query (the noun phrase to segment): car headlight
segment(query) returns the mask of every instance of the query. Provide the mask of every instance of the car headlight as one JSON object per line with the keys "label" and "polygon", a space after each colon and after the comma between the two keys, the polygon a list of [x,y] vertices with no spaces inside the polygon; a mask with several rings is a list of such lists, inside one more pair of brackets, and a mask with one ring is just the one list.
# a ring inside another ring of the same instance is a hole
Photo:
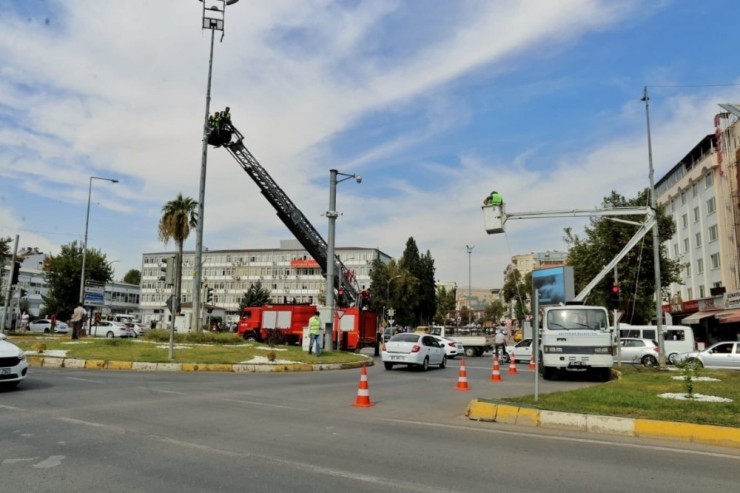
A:
{"label": "car headlight", "polygon": [[19,360],[22,360],[20,361],[26,360],[26,356],[25,352],[21,352],[19,355]]}

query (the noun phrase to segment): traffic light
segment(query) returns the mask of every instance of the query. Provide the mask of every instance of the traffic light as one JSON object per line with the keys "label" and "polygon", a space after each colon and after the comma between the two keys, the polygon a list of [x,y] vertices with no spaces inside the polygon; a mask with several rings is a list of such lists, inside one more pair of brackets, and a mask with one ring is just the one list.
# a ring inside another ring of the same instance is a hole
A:
{"label": "traffic light", "polygon": [[175,281],[175,261],[176,257],[171,256],[161,259],[164,265],[160,267],[160,269],[164,275],[159,277],[159,281],[164,281],[166,285],[174,285]]}
{"label": "traffic light", "polygon": [[213,288],[207,288],[206,295],[206,299],[207,303],[212,303],[213,301],[214,292]]}
{"label": "traffic light", "polygon": [[618,308],[620,303],[620,286],[617,284],[612,284],[610,292],[610,305],[614,308]]}
{"label": "traffic light", "polygon": [[12,272],[11,281],[11,285],[17,285],[18,283],[19,278],[19,274],[21,263],[17,261],[14,264]]}

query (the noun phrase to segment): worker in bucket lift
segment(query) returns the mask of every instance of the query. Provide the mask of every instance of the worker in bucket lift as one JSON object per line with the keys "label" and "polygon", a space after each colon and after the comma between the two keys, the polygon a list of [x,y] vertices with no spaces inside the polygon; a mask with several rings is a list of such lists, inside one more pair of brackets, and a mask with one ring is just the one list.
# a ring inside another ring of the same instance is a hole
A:
{"label": "worker in bucket lift", "polygon": [[219,127],[220,129],[224,127],[226,125],[230,125],[231,123],[230,107],[227,106],[223,112],[221,113],[221,117],[219,123]]}
{"label": "worker in bucket lift", "polygon": [[214,114],[210,116],[208,122],[209,128],[214,129],[220,126],[220,118],[221,120],[220,112],[215,112]]}
{"label": "worker in bucket lift", "polygon": [[500,206],[503,202],[503,196],[496,191],[492,191],[489,195],[484,198],[483,205],[486,206]]}

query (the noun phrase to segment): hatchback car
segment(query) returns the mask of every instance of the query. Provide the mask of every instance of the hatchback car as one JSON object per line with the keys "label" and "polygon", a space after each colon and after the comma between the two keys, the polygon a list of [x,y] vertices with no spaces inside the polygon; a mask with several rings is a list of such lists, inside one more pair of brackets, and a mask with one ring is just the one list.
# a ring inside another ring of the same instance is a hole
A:
{"label": "hatchback car", "polygon": [[740,370],[740,342],[728,341],[717,343],[710,347],[702,351],[683,353],[676,356],[675,363],[679,365],[685,361],[691,365],[713,369],[731,369]]}
{"label": "hatchback car", "polygon": [[[51,333],[51,319],[37,319],[29,324],[29,331],[37,333]],[[56,321],[54,331],[54,333],[64,334],[68,334],[70,331],[69,326],[65,323],[60,321]]]}
{"label": "hatchback car", "polygon": [[96,324],[93,324],[89,329],[89,335],[95,337],[120,338],[131,338],[136,337],[133,329],[124,324],[113,321],[101,321]]}
{"label": "hatchback car", "polygon": [[464,349],[462,343],[446,337],[440,336],[432,335],[443,347],[445,349],[445,353],[448,359],[454,359],[458,355],[464,354]]}
{"label": "hatchback car", "polygon": [[401,364],[420,368],[426,371],[430,365],[437,365],[441,368],[446,368],[447,358],[444,347],[432,335],[415,333],[401,333],[395,335],[387,342],[382,345],[381,356],[383,362],[386,370],[391,370],[394,365]]}
{"label": "hatchback car", "polygon": [[28,364],[23,350],[7,340],[6,336],[0,332],[0,386],[7,387],[13,387],[17,385],[26,378],[28,370]]}
{"label": "hatchback car", "polygon": [[659,346],[657,342],[650,339],[628,338],[621,338],[619,352],[622,363],[641,364],[648,366],[658,366]]}

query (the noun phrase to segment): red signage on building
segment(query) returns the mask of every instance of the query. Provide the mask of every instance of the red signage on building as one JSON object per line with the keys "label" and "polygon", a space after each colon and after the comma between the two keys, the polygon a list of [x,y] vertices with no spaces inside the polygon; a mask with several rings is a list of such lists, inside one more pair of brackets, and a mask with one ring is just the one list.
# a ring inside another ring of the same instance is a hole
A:
{"label": "red signage on building", "polygon": [[296,268],[315,268],[319,267],[318,262],[313,259],[307,259],[309,260],[301,259],[292,259],[290,266]]}

